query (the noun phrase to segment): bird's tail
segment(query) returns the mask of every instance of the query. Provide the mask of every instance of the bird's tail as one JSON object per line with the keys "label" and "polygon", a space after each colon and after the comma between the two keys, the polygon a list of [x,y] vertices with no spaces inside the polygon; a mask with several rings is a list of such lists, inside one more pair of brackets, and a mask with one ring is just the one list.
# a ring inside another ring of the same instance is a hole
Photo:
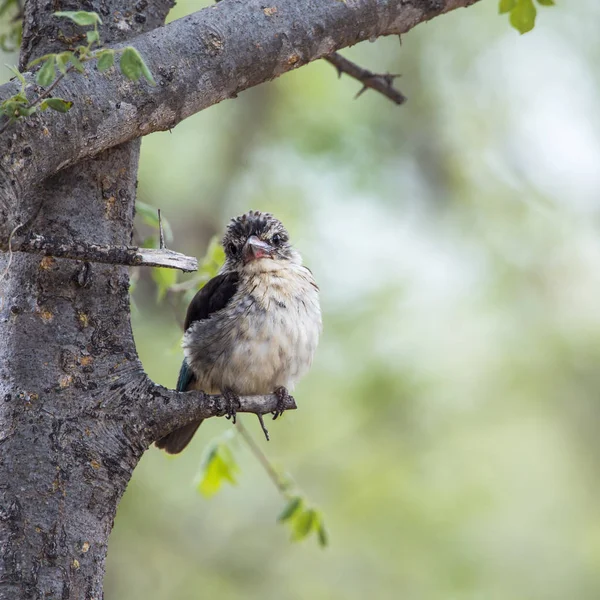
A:
{"label": "bird's tail", "polygon": [[191,440],[203,420],[200,420],[189,424],[174,431],[155,442],[156,446],[170,454],[177,454],[184,450]]}

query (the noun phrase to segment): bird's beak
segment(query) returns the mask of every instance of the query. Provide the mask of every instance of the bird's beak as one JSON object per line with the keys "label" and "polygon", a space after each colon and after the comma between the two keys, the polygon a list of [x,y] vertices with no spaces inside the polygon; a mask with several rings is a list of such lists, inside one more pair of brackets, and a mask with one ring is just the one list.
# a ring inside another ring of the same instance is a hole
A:
{"label": "bird's beak", "polygon": [[265,242],[261,240],[256,236],[252,235],[247,241],[243,249],[243,258],[245,263],[262,258],[272,258],[274,248]]}

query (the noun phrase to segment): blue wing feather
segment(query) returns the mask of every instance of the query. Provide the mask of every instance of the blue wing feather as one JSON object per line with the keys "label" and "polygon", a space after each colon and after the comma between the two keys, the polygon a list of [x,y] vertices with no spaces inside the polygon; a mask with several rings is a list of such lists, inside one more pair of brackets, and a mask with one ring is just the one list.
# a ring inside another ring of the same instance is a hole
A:
{"label": "blue wing feather", "polygon": [[184,359],[181,366],[178,377],[176,390],[182,392],[187,391],[189,386],[192,382],[194,378],[194,375],[192,370],[189,366],[186,360]]}

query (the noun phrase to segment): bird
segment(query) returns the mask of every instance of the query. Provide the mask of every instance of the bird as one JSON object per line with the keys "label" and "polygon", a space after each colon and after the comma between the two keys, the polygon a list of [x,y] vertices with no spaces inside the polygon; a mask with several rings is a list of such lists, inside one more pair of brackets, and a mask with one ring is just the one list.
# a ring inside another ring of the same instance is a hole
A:
{"label": "bird", "polygon": [[[252,210],[229,221],[222,242],[225,254],[225,261],[220,271],[199,290],[189,304],[184,324],[183,348],[184,356],[177,383],[177,391],[201,390],[209,394],[222,394],[228,403],[229,416],[235,421],[235,409],[240,395],[276,394],[278,405],[273,418],[280,416],[295,384],[310,368],[322,330],[322,321],[318,287],[311,271],[303,265],[300,253],[291,245],[288,232],[282,223],[270,213]],[[156,446],[171,454],[180,453],[188,445],[203,420],[198,420],[175,430],[156,442]],[[268,441],[268,434],[259,414],[259,419]]]}

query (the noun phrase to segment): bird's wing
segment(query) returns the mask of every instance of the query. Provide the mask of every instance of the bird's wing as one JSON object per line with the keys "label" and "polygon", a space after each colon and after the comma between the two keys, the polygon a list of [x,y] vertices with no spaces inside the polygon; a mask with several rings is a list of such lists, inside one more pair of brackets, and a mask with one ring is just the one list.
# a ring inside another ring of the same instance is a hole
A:
{"label": "bird's wing", "polygon": [[[237,290],[239,279],[236,273],[223,273],[209,280],[196,294],[190,303],[187,312],[184,325],[186,331],[194,322],[206,319],[213,313],[226,307],[229,302]],[[185,359],[184,359],[181,366],[177,383],[177,391],[186,391],[191,389],[196,379],[195,375]]]}
{"label": "bird's wing", "polygon": [[193,322],[206,319],[213,313],[225,308],[236,292],[239,283],[239,279],[237,273],[223,273],[213,278],[204,285],[202,289],[197,292],[190,304],[187,311],[184,327],[186,331]]}
{"label": "bird's wing", "polygon": [[193,373],[186,360],[184,359],[181,366],[177,382],[176,390],[181,392],[190,390],[196,378]]}

